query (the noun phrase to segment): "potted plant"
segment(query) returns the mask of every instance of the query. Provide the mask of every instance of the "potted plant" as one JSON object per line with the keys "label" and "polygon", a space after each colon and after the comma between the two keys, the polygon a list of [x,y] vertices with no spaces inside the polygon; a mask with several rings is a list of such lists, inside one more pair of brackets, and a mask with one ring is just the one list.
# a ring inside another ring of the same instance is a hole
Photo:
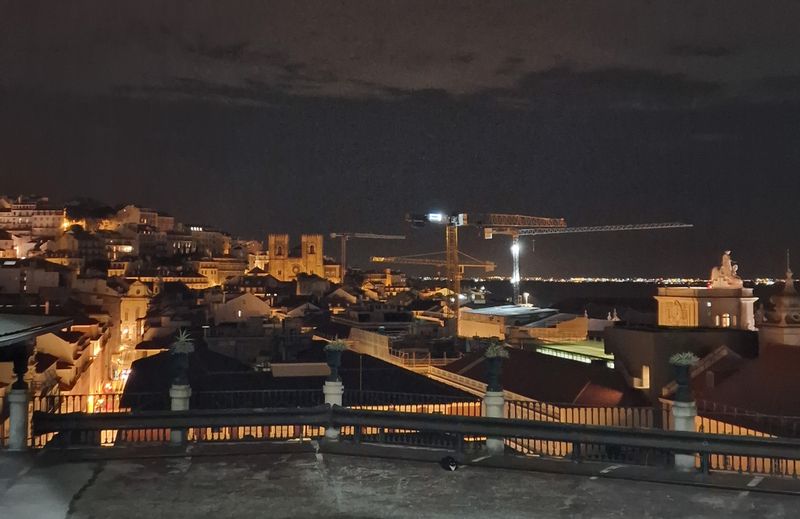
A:
{"label": "potted plant", "polygon": [[500,380],[503,360],[509,358],[509,353],[506,345],[501,342],[497,338],[493,338],[486,349],[484,354],[487,364],[487,391],[497,392],[502,390],[502,386]]}
{"label": "potted plant", "polygon": [[690,368],[697,363],[699,359],[693,352],[683,352],[674,354],[670,357],[669,362],[672,365],[675,372],[675,378],[677,386],[675,397],[675,401],[690,402],[693,400],[690,384]]}
{"label": "potted plant", "polygon": [[175,337],[175,341],[170,345],[172,380],[172,385],[188,385],[189,354],[194,352],[194,345],[193,340],[189,332],[182,328]]}
{"label": "potted plant", "polygon": [[342,352],[348,349],[347,344],[343,341],[337,339],[325,345],[324,350],[326,353],[326,360],[331,372],[327,380],[333,382],[341,381],[340,380],[338,371],[341,364],[341,358]]}

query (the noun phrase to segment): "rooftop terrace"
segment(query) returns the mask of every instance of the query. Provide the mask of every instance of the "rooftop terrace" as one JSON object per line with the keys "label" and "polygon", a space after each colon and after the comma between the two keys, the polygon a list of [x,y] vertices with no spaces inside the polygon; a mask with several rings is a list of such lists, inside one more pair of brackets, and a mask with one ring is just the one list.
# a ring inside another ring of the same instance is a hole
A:
{"label": "rooftop terrace", "polygon": [[746,490],[731,490],[615,479],[613,466],[607,466],[594,476],[524,471],[466,465],[451,473],[430,462],[351,456],[315,452],[312,444],[299,444],[283,452],[253,454],[231,453],[221,456],[140,457],[125,459],[66,462],[39,456],[36,463],[29,466],[30,458],[9,458],[0,464],[0,507],[9,517],[66,518],[111,517],[119,518],[204,517],[301,517],[306,518],[445,517],[482,518],[541,517],[737,517],[742,518],[791,517],[800,502],[799,497]]}

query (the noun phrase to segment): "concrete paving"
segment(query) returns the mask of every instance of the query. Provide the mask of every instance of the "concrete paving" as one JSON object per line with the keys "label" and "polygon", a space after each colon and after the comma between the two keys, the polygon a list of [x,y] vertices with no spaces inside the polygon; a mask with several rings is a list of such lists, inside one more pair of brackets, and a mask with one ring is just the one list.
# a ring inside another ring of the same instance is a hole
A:
{"label": "concrete paving", "polygon": [[797,517],[800,498],[795,496],[609,479],[566,474],[552,474],[466,465],[453,472],[443,470],[437,463],[349,456],[308,452],[213,456],[195,456],[47,463],[38,462],[32,466],[6,465],[7,457],[0,457],[0,465],[7,467],[0,497],[0,516],[12,518],[144,518],[148,519],[192,517],[350,518],[419,517],[500,518],[531,517],[554,518],[590,518],[635,517],[650,518]]}

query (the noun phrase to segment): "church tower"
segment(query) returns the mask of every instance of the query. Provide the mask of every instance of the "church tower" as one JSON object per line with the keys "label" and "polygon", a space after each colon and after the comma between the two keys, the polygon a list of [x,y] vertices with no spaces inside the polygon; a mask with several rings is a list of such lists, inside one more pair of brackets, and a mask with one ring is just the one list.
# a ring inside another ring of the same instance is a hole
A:
{"label": "church tower", "polygon": [[288,279],[291,273],[287,267],[287,260],[289,256],[289,238],[288,234],[270,234],[268,237],[268,250],[269,256],[268,273],[279,280],[284,281]]}
{"label": "church tower", "polygon": [[783,290],[770,298],[773,308],[765,313],[762,322],[757,323],[759,331],[759,341],[762,346],[769,344],[778,344],[800,346],[800,297],[795,288],[793,276],[789,263],[789,254],[787,250],[787,267],[785,281]]}
{"label": "church tower", "polygon": [[316,275],[320,277],[325,277],[324,266],[323,243],[323,236],[320,234],[305,234],[301,236],[301,254],[303,269],[304,273]]}

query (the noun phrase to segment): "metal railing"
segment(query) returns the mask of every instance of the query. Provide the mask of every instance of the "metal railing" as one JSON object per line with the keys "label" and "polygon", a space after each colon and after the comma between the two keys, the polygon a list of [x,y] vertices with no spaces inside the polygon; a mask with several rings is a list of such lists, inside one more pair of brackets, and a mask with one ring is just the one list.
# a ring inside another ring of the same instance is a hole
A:
{"label": "metal railing", "polygon": [[[505,414],[507,418],[571,424],[607,426],[643,429],[660,426],[654,420],[654,410],[650,407],[600,407],[578,406],[574,404],[554,404],[532,401],[506,401]],[[539,439],[507,438],[506,445],[510,448],[525,454],[563,457],[572,455],[573,445],[563,442],[544,441]],[[629,458],[629,453],[621,449],[590,447],[583,452],[583,456],[598,459],[624,461]]]}
{"label": "metal railing", "polygon": [[324,394],[318,389],[288,389],[286,390],[254,390],[232,391],[215,391],[193,392],[190,402],[190,409],[233,409],[279,407],[311,407],[323,404]]}
{"label": "metal railing", "polygon": [[[36,395],[31,398],[29,405],[29,413],[43,412],[55,414],[78,413],[125,413],[138,410],[169,409],[169,395],[162,393],[98,393],[94,394],[70,394]],[[43,447],[53,438],[52,434],[39,435],[35,434],[29,425],[28,443],[30,447],[37,448]],[[117,440],[116,433],[105,430],[100,436],[103,444],[110,444]]]}
{"label": "metal railing", "polygon": [[433,357],[429,352],[423,353],[411,352],[390,348],[389,351],[390,360],[394,363],[410,368],[423,368],[429,366],[445,366],[461,358],[461,353],[448,358],[446,354],[442,357]]}
{"label": "metal railing", "polygon": [[[307,439],[320,436],[325,427],[342,428],[341,440],[356,443],[406,443],[420,446],[446,448],[458,452],[481,447],[483,438],[493,437],[516,441],[544,441],[568,445],[570,450],[546,456],[580,460],[612,459],[619,462],[652,465],[669,464],[674,454],[694,454],[700,457],[702,470],[737,470],[743,472],[763,472],[758,466],[744,465],[737,468],[714,467],[710,462],[713,456],[771,459],[775,461],[769,473],[797,477],[800,441],[793,439],[755,437],[560,423],[502,418],[490,418],[423,413],[411,413],[319,406],[310,408],[217,410],[196,410],[175,412],[149,411],[137,413],[80,413],[60,414],[36,412],[33,421],[34,432],[39,435],[59,433],[59,445],[81,443],[102,444],[101,431],[114,431],[118,433],[115,445],[137,433],[163,444],[170,430],[186,430],[189,441],[207,441],[198,430],[229,430],[243,427],[291,430],[294,438]],[[235,440],[285,439],[281,433],[257,438],[231,438]],[[352,434],[343,434],[349,428]]]}
{"label": "metal railing", "polygon": [[486,392],[486,383],[445,370],[430,365],[427,369],[426,373],[428,377],[453,383],[472,392],[483,394]]}
{"label": "metal railing", "polygon": [[[698,414],[707,420],[705,427],[708,432],[719,432],[729,434],[762,436],[767,435],[796,438],[800,438],[800,416],[788,416],[767,414],[705,400],[699,398],[696,402]],[[722,426],[715,422],[720,422],[728,425]]]}

